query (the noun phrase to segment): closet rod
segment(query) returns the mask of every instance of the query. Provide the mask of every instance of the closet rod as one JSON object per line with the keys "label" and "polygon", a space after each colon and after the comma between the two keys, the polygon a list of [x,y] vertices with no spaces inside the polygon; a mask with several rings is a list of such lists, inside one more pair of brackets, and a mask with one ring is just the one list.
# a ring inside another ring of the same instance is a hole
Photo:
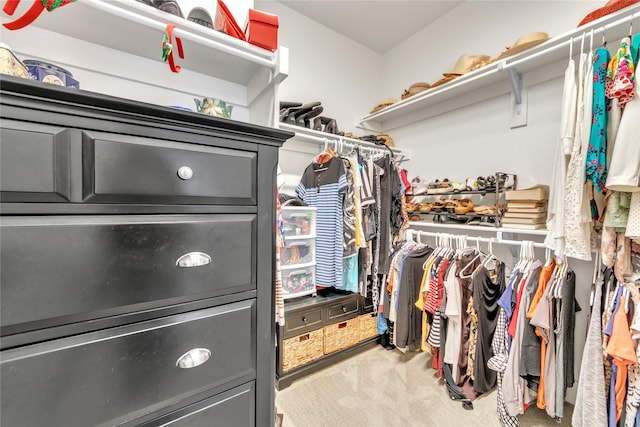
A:
{"label": "closet rod", "polygon": [[[358,146],[372,149],[380,151],[382,153],[389,153],[388,149],[382,146],[366,141],[331,134],[327,134],[322,132],[304,128],[297,126],[284,123],[279,123],[279,129],[286,130],[296,133],[296,138],[315,143],[319,145],[324,145],[326,141],[332,144],[339,143],[340,141],[354,147]],[[398,161],[402,161],[410,159],[406,151],[393,147],[388,147],[394,155],[399,156]]]}
{"label": "closet rod", "polygon": [[607,30],[629,23],[640,16],[640,12],[636,12],[609,23],[603,24],[597,27],[586,28],[581,30],[574,30],[566,34],[558,37],[569,37],[568,39],[540,51],[509,63],[506,59],[504,63],[498,65],[499,69],[505,70],[531,60],[540,56],[546,55],[550,52],[573,44],[574,43],[578,43],[583,34],[587,35],[591,38],[591,33],[595,34],[606,33]]}
{"label": "closet rod", "polygon": [[[254,53],[240,49],[218,41],[201,36],[191,32],[184,31],[178,26],[173,33],[176,37],[180,37],[231,55],[241,58],[258,65],[274,69],[276,65],[273,59],[269,59],[259,56]],[[92,7],[114,16],[120,17],[128,21],[135,22],[146,27],[160,31],[164,33],[167,22],[164,22],[143,16],[118,6],[115,6],[106,1],[98,0],[83,0],[83,3],[87,3]]]}
{"label": "closet rod", "polygon": [[[493,243],[508,245],[521,246],[524,241],[510,240],[498,238],[487,238],[472,236],[456,234],[446,233],[428,232],[419,230],[407,229],[405,233],[407,237],[413,239],[414,232],[418,236],[423,235],[429,237],[436,237],[449,236],[453,237],[458,236],[464,236],[468,240],[479,242],[490,243],[495,244]],[[533,246],[537,248],[547,248],[543,243],[533,242]]]}

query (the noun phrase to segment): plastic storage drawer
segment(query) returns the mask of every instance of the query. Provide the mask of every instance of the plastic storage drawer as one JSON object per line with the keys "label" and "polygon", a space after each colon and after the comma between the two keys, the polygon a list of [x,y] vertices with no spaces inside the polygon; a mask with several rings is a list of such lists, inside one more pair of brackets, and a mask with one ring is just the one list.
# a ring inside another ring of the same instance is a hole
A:
{"label": "plastic storage drawer", "polygon": [[316,230],[316,213],[317,209],[313,207],[300,207],[288,206],[282,208],[282,218],[283,222],[282,227],[282,232],[285,237],[302,236],[310,237],[315,236]]}
{"label": "plastic storage drawer", "polygon": [[308,239],[288,239],[285,243],[285,247],[280,250],[281,267],[286,268],[295,268],[296,265],[310,264],[315,263],[315,239],[312,238]]}
{"label": "plastic storage drawer", "polygon": [[304,267],[305,268],[282,269],[282,279],[283,295],[285,299],[296,297],[304,295],[313,294],[316,292],[315,283],[315,265]]}

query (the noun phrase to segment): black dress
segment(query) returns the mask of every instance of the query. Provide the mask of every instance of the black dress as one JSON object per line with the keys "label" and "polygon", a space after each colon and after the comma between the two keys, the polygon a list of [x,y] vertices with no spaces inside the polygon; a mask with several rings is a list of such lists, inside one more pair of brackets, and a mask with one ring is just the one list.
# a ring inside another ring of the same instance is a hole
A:
{"label": "black dress", "polygon": [[505,288],[505,282],[504,263],[500,262],[496,268],[496,280],[494,284],[486,267],[480,267],[473,278],[473,304],[478,316],[478,326],[475,363],[473,367],[474,381],[474,389],[479,393],[489,392],[496,384],[497,377],[496,372],[487,367],[487,362],[493,355],[491,344],[497,323],[499,310],[498,301]]}

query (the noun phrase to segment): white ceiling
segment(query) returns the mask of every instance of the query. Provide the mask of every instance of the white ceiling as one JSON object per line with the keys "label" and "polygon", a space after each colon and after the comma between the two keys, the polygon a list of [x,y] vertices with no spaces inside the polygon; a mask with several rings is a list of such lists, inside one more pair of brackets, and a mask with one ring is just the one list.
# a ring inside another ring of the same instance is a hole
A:
{"label": "white ceiling", "polygon": [[376,1],[366,0],[278,0],[279,2],[321,24],[332,29],[365,46],[380,53],[384,53],[462,3],[462,1],[450,0],[439,1],[427,0],[380,0]]}

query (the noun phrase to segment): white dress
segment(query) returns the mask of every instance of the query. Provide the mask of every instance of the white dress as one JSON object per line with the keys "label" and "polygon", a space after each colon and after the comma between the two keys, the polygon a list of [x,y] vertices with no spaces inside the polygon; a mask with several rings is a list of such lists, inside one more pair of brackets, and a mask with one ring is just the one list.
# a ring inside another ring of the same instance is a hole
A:
{"label": "white dress", "polygon": [[592,78],[592,54],[587,55],[583,53],[580,57],[577,86],[578,90],[575,134],[570,161],[568,166],[565,187],[564,218],[565,240],[565,256],[591,261],[591,226],[588,201],[584,190],[585,184],[585,165],[590,126],[585,126],[586,115],[591,116],[591,109],[585,105],[591,105],[591,100],[585,102],[587,96],[592,99]]}
{"label": "white dress", "polygon": [[557,146],[550,191],[550,196],[548,205],[547,228],[548,232],[545,239],[545,246],[554,250],[557,257],[564,257],[564,203],[566,168],[566,156],[570,154],[570,149],[573,145],[573,140],[575,129],[575,116],[577,97],[577,91],[575,77],[575,63],[572,58],[568,64],[565,74],[562,101],[561,124],[561,137]]}

